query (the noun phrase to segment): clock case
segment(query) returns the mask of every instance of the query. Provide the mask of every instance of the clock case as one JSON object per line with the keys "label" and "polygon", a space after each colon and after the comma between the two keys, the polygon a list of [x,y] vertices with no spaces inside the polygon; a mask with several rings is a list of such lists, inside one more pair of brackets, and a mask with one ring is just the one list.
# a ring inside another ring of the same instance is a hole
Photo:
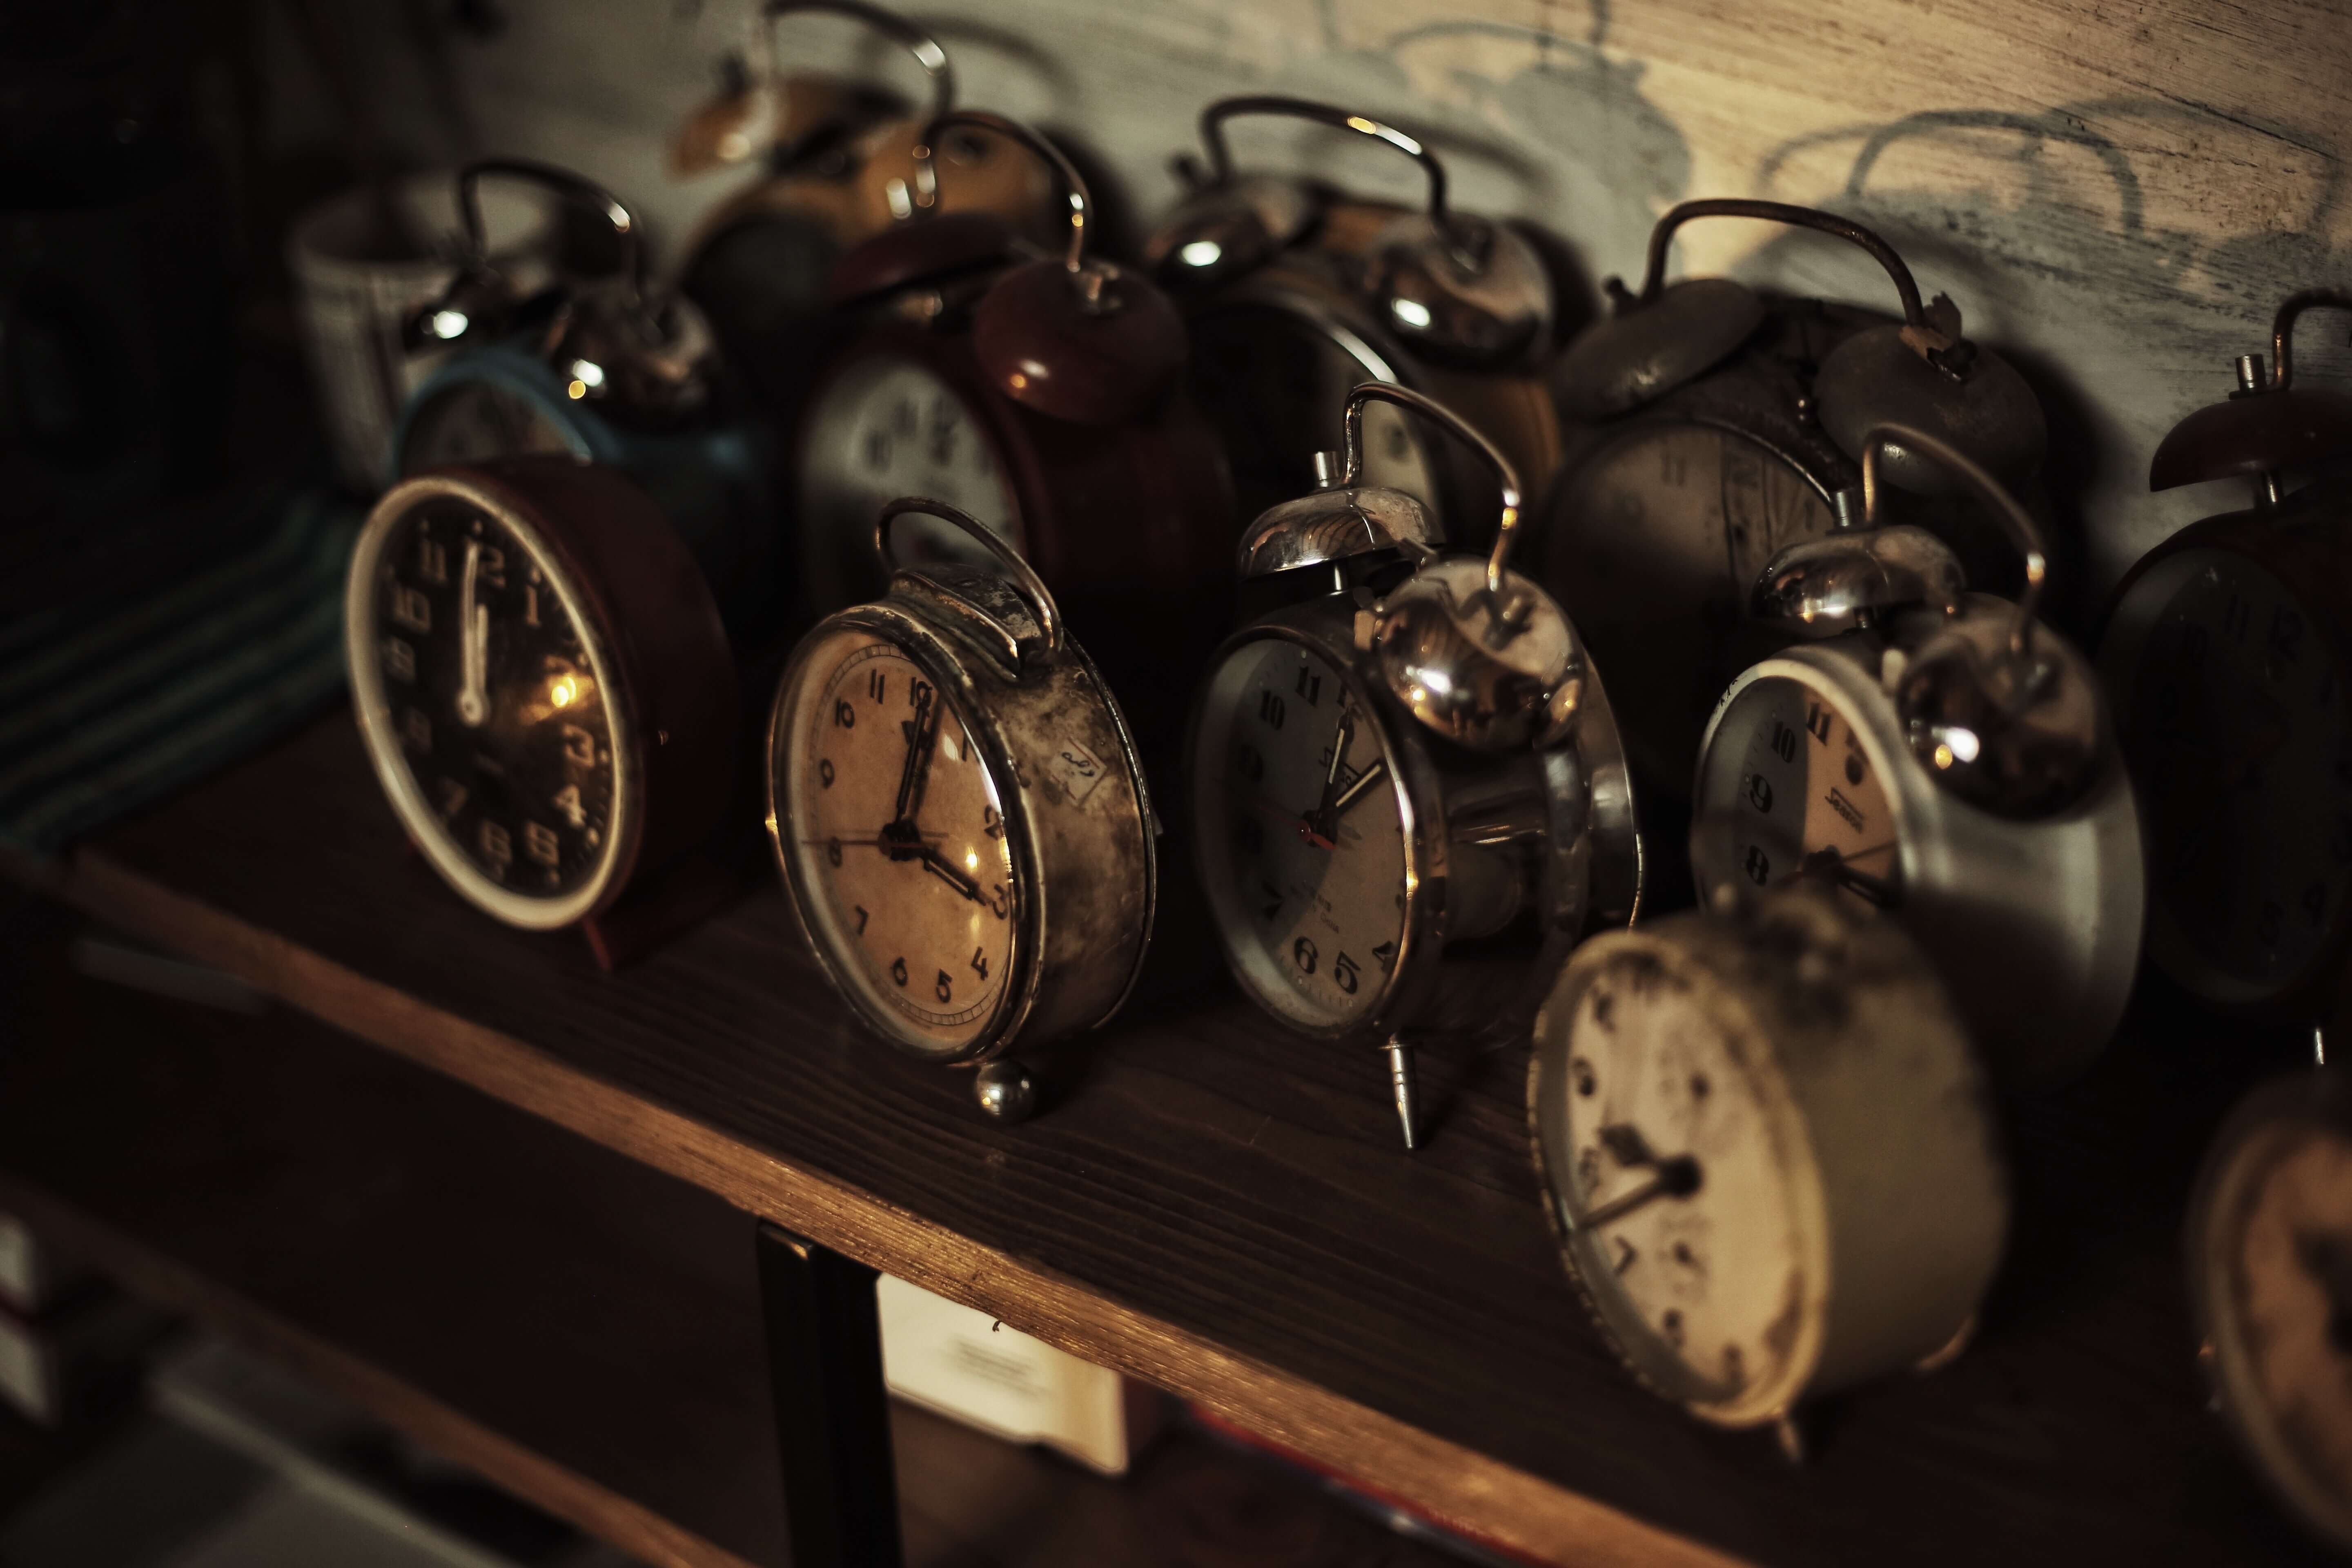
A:
{"label": "clock case", "polygon": [[[2119,722],[2133,712],[2140,654],[2170,593],[2153,594],[2136,605],[2133,593],[2149,579],[2185,576],[2193,554],[2212,552],[2242,558],[2290,589],[2340,670],[2352,674],[2352,472],[2342,460],[2352,454],[2352,395],[2294,383],[2291,336],[2296,317],[2313,308],[2352,309],[2352,293],[2311,289],[2283,301],[2273,326],[2274,372],[2256,354],[2238,361],[2239,387],[2226,401],[2193,414],[2169,433],[2151,461],[2151,491],[2232,478],[2253,483],[2254,505],[2189,523],[2144,555],[2126,572],[2100,615],[2096,662]],[[2330,1033],[2352,1029],[2352,921],[2339,910],[2336,929],[2299,981],[2267,996],[2225,995],[2199,982],[2186,942],[2153,884],[2168,857],[2156,839],[2160,821],[2151,809],[2147,955],[2203,1005],[2252,1023],[2323,1025]],[[2287,470],[2313,472],[2310,481],[2288,491],[2281,479]],[[2339,776],[2352,783],[2352,757],[2336,763]]]}
{"label": "clock case", "polygon": [[[615,795],[634,796],[604,888],[577,922],[598,966],[614,970],[691,922],[735,891],[740,880],[703,855],[724,820],[735,784],[735,739],[740,718],[735,662],[701,570],[650,496],[618,471],[559,455],[526,454],[415,476],[386,492],[362,531],[347,583],[345,623],[355,718],[380,780],[405,767],[375,666],[380,617],[375,578],[381,541],[394,516],[442,496],[480,508],[519,536],[534,542],[580,597],[580,635],[608,678],[616,726]],[[386,791],[415,852],[460,890],[468,868],[451,869],[447,848],[433,836],[431,806],[395,784]]]}
{"label": "clock case", "polygon": [[[997,572],[959,563],[937,563],[895,570],[881,600],[836,612],[811,628],[787,668],[772,710],[766,747],[771,841],[801,930],[836,990],[876,1032],[908,1054],[940,1064],[979,1067],[1017,1050],[1031,1052],[1109,1022],[1126,1003],[1149,950],[1159,890],[1155,821],[1136,743],[1116,697],[1067,626],[1053,635],[1024,592]],[[934,1053],[910,1047],[866,1012],[856,986],[806,911],[823,890],[808,888],[784,839],[787,746],[810,684],[825,673],[809,664],[807,652],[837,630],[864,633],[887,640],[921,668],[968,724],[996,789],[1015,873],[1013,982],[1002,988],[996,1013],[971,1043]],[[1060,751],[1074,741],[1105,762],[1117,761],[1132,788],[1096,786],[1074,804],[1055,765]],[[901,509],[944,515],[944,508],[910,500],[886,510],[884,524]]]}
{"label": "clock case", "polygon": [[[1796,1403],[1908,1367],[1938,1365],[1964,1345],[2005,1247],[2009,1205],[2005,1163],[1990,1093],[1944,988],[1916,944],[1889,922],[1842,906],[1825,890],[1800,883],[1761,893],[1718,914],[1685,911],[1586,942],[1560,972],[1537,1018],[1528,1079],[1528,1127],[1545,1215],[1588,1310],[1625,1364],[1647,1388],[1713,1424],[1738,1427],[1780,1423],[1791,1456],[1803,1451],[1788,1422]],[[1629,958],[1713,1001],[1711,1011],[1755,1079],[1771,1074],[1777,1151],[1805,1165],[1811,1275],[1825,1286],[1802,1327],[1811,1353],[1793,1384],[1750,1401],[1727,1400],[1697,1384],[1637,1318],[1631,1322],[1608,1287],[1612,1263],[1592,1232],[1580,1228],[1568,1109],[1575,1043],[1569,1030],[1586,989],[1611,964]]]}

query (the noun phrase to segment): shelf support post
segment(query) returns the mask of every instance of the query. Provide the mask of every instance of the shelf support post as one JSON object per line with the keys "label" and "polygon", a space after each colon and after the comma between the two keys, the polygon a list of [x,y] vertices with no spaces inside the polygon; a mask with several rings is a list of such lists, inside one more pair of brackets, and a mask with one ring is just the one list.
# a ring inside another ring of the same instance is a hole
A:
{"label": "shelf support post", "polygon": [[884,1383],[876,1289],[877,1271],[763,1220],[758,1226],[757,1254],[792,1563],[795,1568],[902,1568],[887,1397]]}

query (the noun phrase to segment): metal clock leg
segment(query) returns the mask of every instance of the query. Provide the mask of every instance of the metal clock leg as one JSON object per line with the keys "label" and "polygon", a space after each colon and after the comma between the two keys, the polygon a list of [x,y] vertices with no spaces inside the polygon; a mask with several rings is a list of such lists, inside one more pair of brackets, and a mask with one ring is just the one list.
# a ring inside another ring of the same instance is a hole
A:
{"label": "metal clock leg", "polygon": [[898,1568],[902,1562],[887,1394],[883,1379],[875,1270],[764,1221],[758,1227],[757,1254],[793,1568]]}

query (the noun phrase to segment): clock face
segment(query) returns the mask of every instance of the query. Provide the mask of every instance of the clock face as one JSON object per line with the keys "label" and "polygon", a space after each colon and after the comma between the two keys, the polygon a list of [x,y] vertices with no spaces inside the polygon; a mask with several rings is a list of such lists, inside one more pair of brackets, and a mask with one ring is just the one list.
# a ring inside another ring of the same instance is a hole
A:
{"label": "clock face", "polygon": [[2214,1001],[2247,1003],[2277,994],[2299,983],[2336,948],[2352,893],[2352,697],[2322,623],[2283,583],[2251,562],[2225,551],[2186,550],[2141,576],[2116,611],[2115,625],[2138,633],[2103,648],[2103,670],[2116,696],[2119,732],[2147,822],[2152,952],[2186,986]]}
{"label": "clock face", "polygon": [[1710,885],[1734,875],[1762,887],[1804,872],[1827,879],[1853,899],[1883,908],[1899,908],[1903,897],[1900,841],[1888,786],[1850,715],[1828,695],[1794,679],[1774,676],[1749,682],[1722,713],[1703,763],[1694,817],[1714,830],[1694,846],[1703,882]]}
{"label": "clock face", "polygon": [[1395,973],[1406,930],[1408,878],[1404,797],[1374,720],[1330,655],[1299,642],[1270,637],[1248,641],[1233,650],[1213,674],[1201,708],[1192,779],[1198,853],[1220,938],[1244,986],[1262,1005],[1290,1023],[1319,1032],[1340,1033],[1373,1019]]}
{"label": "clock face", "polygon": [[1695,740],[1735,667],[1735,643],[1753,588],[1765,565],[1782,547],[1829,532],[1835,520],[1827,500],[1802,474],[1760,445],[1727,430],[1694,425],[1658,424],[1638,426],[1576,468],[1562,486],[1551,521],[1552,586],[1607,668],[1643,765],[1678,788],[1690,777]]}
{"label": "clock face", "polygon": [[1616,955],[1590,980],[1569,1020],[1566,1082],[1546,1082],[1545,1092],[1566,1097],[1567,1174],[1554,1174],[1577,1231],[1580,1271],[1601,1312],[1633,1361],[1674,1395],[1729,1419],[1753,1418],[1790,1397],[1807,1378],[1821,1339],[1821,1250],[1809,1245],[1806,1215],[1818,1213],[1817,1184],[1767,1043],[1726,1024],[1743,1011],[1642,952]]}
{"label": "clock face", "polygon": [[[1317,488],[1313,454],[1342,449],[1344,405],[1350,388],[1367,380],[1394,381],[1395,372],[1364,345],[1298,311],[1264,304],[1239,304],[1203,311],[1191,320],[1191,373],[1196,402],[1213,424],[1232,468],[1238,515],[1246,519]],[[1435,472],[1423,426],[1397,405],[1373,402],[1363,409],[1363,482],[1402,490],[1423,500],[1434,517],[1439,510]]]}
{"label": "clock face", "polygon": [[460,380],[443,385],[415,409],[406,425],[398,458],[398,472],[404,477],[445,465],[478,462],[492,458],[528,453],[589,455],[581,442],[528,398],[493,381]]}
{"label": "clock face", "polygon": [[2342,1326],[2352,1318],[2352,1142],[2336,1130],[2298,1121],[2273,1123],[2239,1145],[2215,1189],[2221,1196],[2200,1248],[2219,1381],[2224,1401],[2268,1478],[2331,1536],[2352,1544],[2352,1349]]}
{"label": "clock face", "polygon": [[964,716],[927,671],[896,645],[866,631],[827,633],[802,654],[772,764],[776,826],[803,914],[835,973],[874,1026],[918,1053],[950,1058],[974,1045],[993,1023],[1015,965],[1020,893],[996,785]]}
{"label": "clock face", "polygon": [[[912,495],[944,501],[1003,535],[1018,549],[1025,545],[1017,501],[992,435],[966,399],[932,371],[912,361],[885,354],[860,359],[830,383],[812,412],[801,445],[801,522],[809,589],[821,613],[879,594],[884,583],[871,543],[879,511],[889,500]],[[994,558],[952,526],[937,519],[911,515],[893,523],[893,546],[901,563],[946,559],[993,566]]]}
{"label": "clock face", "polygon": [[353,574],[350,611],[350,657],[362,721],[378,773],[411,835],[441,873],[480,906],[513,923],[540,929],[566,923],[591,910],[608,888],[625,834],[623,813],[634,811],[623,756],[629,736],[604,655],[582,609],[586,600],[525,523],[452,495],[429,495],[367,530]]}

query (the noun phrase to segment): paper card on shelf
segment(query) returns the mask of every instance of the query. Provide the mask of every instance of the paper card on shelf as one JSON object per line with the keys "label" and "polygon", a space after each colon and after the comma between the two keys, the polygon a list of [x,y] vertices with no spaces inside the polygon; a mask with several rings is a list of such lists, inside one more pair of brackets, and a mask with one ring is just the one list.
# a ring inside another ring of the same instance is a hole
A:
{"label": "paper card on shelf", "polygon": [[1162,1402],[1154,1391],[1005,1326],[987,1315],[886,1275],[877,1289],[886,1381],[892,1394],[1009,1440],[1048,1446],[1104,1474],[1122,1474],[1160,1424]]}

